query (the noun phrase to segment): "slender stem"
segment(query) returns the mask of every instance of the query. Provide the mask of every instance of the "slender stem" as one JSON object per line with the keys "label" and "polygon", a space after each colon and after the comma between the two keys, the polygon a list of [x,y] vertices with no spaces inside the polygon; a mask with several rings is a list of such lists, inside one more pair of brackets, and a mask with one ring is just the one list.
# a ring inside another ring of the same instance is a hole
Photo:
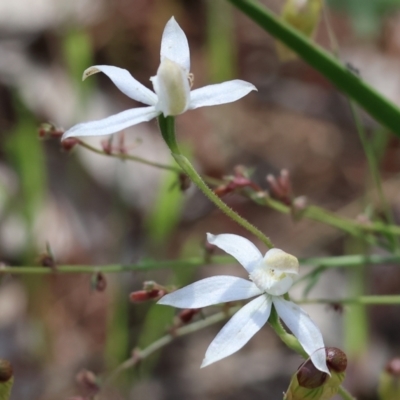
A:
{"label": "slender stem", "polygon": [[379,93],[359,77],[350,71],[347,66],[341,63],[325,50],[310,40],[300,33],[293,27],[283,21],[260,2],[252,0],[227,0],[250,18],[263,29],[294,51],[311,66],[317,70],[335,85],[338,89],[347,94],[375,118],[392,131],[395,135],[400,135],[400,111],[397,106]]}
{"label": "slender stem", "polygon": [[202,178],[193,167],[188,159],[181,154],[179,147],[176,141],[174,122],[174,117],[164,117],[162,114],[159,118],[159,126],[163,137],[171,151],[174,158],[177,163],[193,182],[206,196],[211,201],[223,212],[230,218],[246,229],[260,239],[264,244],[270,248],[274,247],[274,246],[270,239],[264,235],[261,231],[229,207],[222,201],[204,181]]}
{"label": "slender stem", "polygon": [[[231,264],[236,261],[230,256],[214,256],[208,261],[200,257],[196,257],[179,260],[155,261],[143,261],[136,264],[124,265],[116,264],[96,266],[84,265],[63,265],[57,266],[53,269],[40,266],[0,266],[0,274],[26,275],[45,275],[67,273],[65,274],[86,273],[92,274],[100,272],[103,273],[115,273],[150,270],[180,267],[197,267],[209,264]],[[346,256],[306,258],[298,260],[302,266],[308,266],[324,268],[355,268],[371,264],[377,264],[400,263],[400,255],[389,255],[385,256],[379,255],[344,255]]]}
{"label": "slender stem", "polygon": [[264,235],[261,231],[242,217],[223,202],[207,185],[201,177],[193,167],[187,158],[181,155],[177,154],[172,154],[177,163],[181,166],[182,169],[190,178],[203,193],[222,211],[229,217],[242,226],[261,240],[264,244],[270,248],[274,247],[274,246],[270,239]]}
{"label": "slender stem", "polygon": [[372,295],[370,296],[361,296],[352,298],[334,299],[303,299],[296,301],[296,303],[303,304],[346,304],[369,305],[396,305],[400,304],[400,295],[391,295],[377,296]]}
{"label": "slender stem", "polygon": [[[373,147],[367,137],[364,126],[363,126],[358,109],[352,100],[348,99],[355,123],[358,134],[366,156],[371,177],[376,187],[379,198],[380,204],[386,215],[387,221],[394,225],[395,225],[394,217],[391,210],[388,202],[384,194],[378,165],[375,152]],[[391,235],[391,240],[396,249],[399,250],[399,244],[398,240]]]}
{"label": "slender stem", "polygon": [[170,334],[165,335],[144,349],[136,351],[134,356],[125,361],[116,368],[104,381],[104,386],[108,386],[113,381],[124,371],[135,366],[141,361],[147,358],[154,353],[172,342],[174,338],[183,336],[200,330],[226,319],[235,313],[240,307],[232,307],[225,311],[217,313],[203,319],[176,329]]}
{"label": "slender stem", "polygon": [[338,393],[342,398],[344,400],[356,400],[356,398],[351,395],[343,386],[339,386]]}
{"label": "slender stem", "polygon": [[158,118],[159,125],[161,133],[164,139],[172,153],[179,154],[181,154],[179,147],[176,140],[175,131],[175,124],[174,117],[171,116],[165,117],[161,114]]}
{"label": "slender stem", "polygon": [[126,160],[138,162],[147,165],[162,169],[168,170],[174,172],[179,173],[181,172],[179,168],[173,166],[165,165],[160,163],[154,162],[135,156],[123,153],[109,153],[94,147],[83,141],[79,139],[78,143],[82,147],[95,153],[113,158],[117,158],[121,160]]}
{"label": "slender stem", "polygon": [[290,348],[299,354],[305,359],[309,358],[308,354],[306,353],[301,345],[295,336],[286,332],[280,321],[277,313],[274,307],[272,307],[271,314],[268,320],[268,322],[273,329],[283,342]]}

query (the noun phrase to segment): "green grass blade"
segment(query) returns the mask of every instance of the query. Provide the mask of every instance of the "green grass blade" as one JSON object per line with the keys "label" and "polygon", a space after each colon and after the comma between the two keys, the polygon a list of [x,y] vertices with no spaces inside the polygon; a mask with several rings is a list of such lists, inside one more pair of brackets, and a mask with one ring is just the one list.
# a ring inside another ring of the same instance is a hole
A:
{"label": "green grass blade", "polygon": [[282,21],[265,7],[257,2],[250,0],[227,0],[239,9],[265,30],[278,39],[295,52],[305,61],[317,70],[341,91],[346,94],[356,102],[372,116],[398,136],[400,136],[400,109],[393,103],[379,93],[359,77],[349,70],[346,65],[342,64],[329,53],[302,35],[297,31]]}

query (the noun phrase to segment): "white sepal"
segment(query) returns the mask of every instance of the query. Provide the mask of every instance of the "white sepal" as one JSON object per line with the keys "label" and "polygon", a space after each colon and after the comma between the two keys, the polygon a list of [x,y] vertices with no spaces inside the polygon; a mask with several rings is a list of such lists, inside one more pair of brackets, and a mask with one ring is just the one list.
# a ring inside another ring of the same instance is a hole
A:
{"label": "white sepal", "polygon": [[207,232],[207,239],[209,243],[214,245],[218,247],[235,258],[249,273],[261,262],[263,258],[261,253],[258,249],[252,242],[245,238],[238,235],[232,234],[226,234],[214,235]]}
{"label": "white sepal", "polygon": [[250,92],[254,90],[258,91],[255,86],[248,82],[241,80],[234,80],[216,84],[210,85],[191,91],[189,109],[193,109],[206,106],[210,106],[230,103],[240,99],[245,96]]}
{"label": "white sepal", "polygon": [[110,78],[120,91],[129,97],[139,102],[149,105],[156,105],[157,101],[157,95],[135,79],[127,70],[113,66],[103,65],[99,65],[97,66],[93,66],[85,70],[83,74],[83,80],[92,75],[99,72],[102,72]]}
{"label": "white sepal", "polygon": [[131,126],[141,122],[148,121],[156,117],[160,113],[156,111],[154,106],[148,106],[150,107],[145,107],[130,109],[100,120],[77,124],[65,132],[62,137],[62,140],[72,137],[106,135],[118,132]]}
{"label": "white sepal", "polygon": [[271,308],[271,300],[269,296],[261,295],[244,306],[232,317],[216,336],[208,348],[201,366],[202,368],[222,359],[234,353],[242,348],[265,324],[270,316]]}
{"label": "white sepal", "polygon": [[174,17],[171,17],[167,23],[164,29],[161,42],[161,49],[160,54],[161,62],[166,58],[182,66],[188,74],[190,70],[190,52],[188,42],[185,34],[176,21]]}
{"label": "white sepal", "polygon": [[175,291],[164,296],[158,301],[158,304],[173,306],[179,308],[199,308],[222,303],[250,298],[258,295],[262,293],[252,282],[244,279],[232,276],[216,276],[201,280]]}
{"label": "white sepal", "polygon": [[330,374],[326,362],[325,346],[322,335],[319,329],[304,310],[294,303],[286,300],[281,297],[273,297],[272,300],[278,315],[298,340],[311,359],[315,367],[321,371]]}

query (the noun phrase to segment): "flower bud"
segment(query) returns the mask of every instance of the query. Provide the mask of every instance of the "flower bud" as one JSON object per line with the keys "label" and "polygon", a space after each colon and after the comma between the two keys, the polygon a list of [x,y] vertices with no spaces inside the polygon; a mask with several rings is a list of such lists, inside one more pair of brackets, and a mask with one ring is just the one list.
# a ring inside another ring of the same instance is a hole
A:
{"label": "flower bud", "polygon": [[13,370],[10,362],[6,360],[2,359],[0,359],[0,383],[4,383],[10,380],[13,376]]}
{"label": "flower bud", "polygon": [[380,400],[396,400],[400,399],[400,358],[393,358],[387,365],[385,369],[381,374],[379,381],[378,389],[379,395]]}
{"label": "flower bud", "polygon": [[64,139],[61,143],[62,149],[67,152],[71,151],[78,143],[79,145],[79,139],[72,137]]}
{"label": "flower bud", "polygon": [[97,291],[100,292],[106,291],[105,290],[107,286],[107,281],[104,274],[100,272],[99,272],[95,274],[92,279],[92,288]]}
{"label": "flower bud", "polygon": [[97,376],[92,372],[88,370],[82,370],[77,374],[76,379],[77,382],[85,392],[91,395],[93,395],[99,392],[100,388],[100,387]]}
{"label": "flower bud", "polygon": [[327,365],[330,371],[333,372],[341,373],[345,371],[347,367],[347,358],[345,353],[341,350],[337,348],[333,347],[330,347],[326,348],[326,357]]}
{"label": "flower bud", "polygon": [[183,309],[178,315],[178,317],[181,323],[185,324],[191,322],[191,321],[195,315],[199,313],[201,311],[198,309]]}
{"label": "flower bud", "polygon": [[60,138],[63,134],[64,130],[60,128],[58,128],[54,125],[50,123],[41,123],[38,129],[38,134],[40,139]]}
{"label": "flower bud", "polygon": [[317,388],[321,386],[326,382],[328,378],[328,374],[318,370],[311,361],[312,360],[307,360],[299,369],[297,373],[297,377],[299,385],[304,388],[313,389]]}

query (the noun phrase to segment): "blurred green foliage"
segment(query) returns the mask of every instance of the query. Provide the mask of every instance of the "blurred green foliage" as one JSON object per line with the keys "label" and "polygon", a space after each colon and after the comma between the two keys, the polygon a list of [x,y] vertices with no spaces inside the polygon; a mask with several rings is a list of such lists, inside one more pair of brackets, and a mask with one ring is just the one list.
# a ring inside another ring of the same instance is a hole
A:
{"label": "blurred green foliage", "polygon": [[379,33],[381,25],[381,18],[388,13],[400,8],[400,0],[327,0],[328,5],[332,7],[349,13],[352,18],[354,26],[357,33],[363,36],[372,36]]}

